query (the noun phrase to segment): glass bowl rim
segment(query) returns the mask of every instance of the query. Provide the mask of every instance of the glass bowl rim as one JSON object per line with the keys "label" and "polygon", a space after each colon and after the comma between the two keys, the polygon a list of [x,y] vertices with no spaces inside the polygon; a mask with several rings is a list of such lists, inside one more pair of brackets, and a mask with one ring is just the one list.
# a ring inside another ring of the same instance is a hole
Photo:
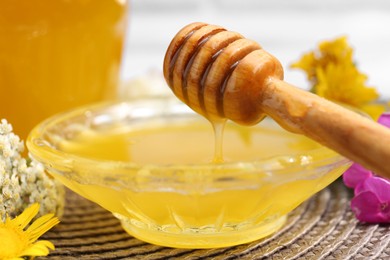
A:
{"label": "glass bowl rim", "polygon": [[198,163],[168,164],[140,164],[133,162],[129,162],[88,158],[59,150],[55,148],[42,138],[47,129],[63,121],[86,112],[101,109],[106,109],[115,106],[131,106],[134,101],[153,101],[172,102],[184,107],[189,111],[194,112],[176,98],[168,96],[148,96],[122,100],[100,102],[83,106],[65,111],[52,116],[37,124],[31,131],[28,136],[26,143],[30,156],[41,163],[53,166],[69,167],[76,162],[81,165],[89,165],[89,167],[95,167],[109,169],[113,167],[116,169],[121,168],[129,170],[138,170],[144,168],[177,169],[179,170],[184,168],[188,171],[200,169],[240,169],[244,168],[261,169],[275,173],[286,169],[286,167],[280,168],[281,167],[272,166],[274,161],[283,158],[287,158],[287,161],[292,161],[288,171],[294,171],[294,168],[304,171],[306,169],[313,170],[313,164],[316,168],[327,167],[331,165],[344,165],[350,162],[350,160],[323,146],[309,151],[314,152],[319,151],[324,155],[323,159],[297,166],[295,158],[305,157],[305,153],[298,153],[293,155],[279,155],[256,160],[240,161],[232,161],[217,163],[208,162]]}

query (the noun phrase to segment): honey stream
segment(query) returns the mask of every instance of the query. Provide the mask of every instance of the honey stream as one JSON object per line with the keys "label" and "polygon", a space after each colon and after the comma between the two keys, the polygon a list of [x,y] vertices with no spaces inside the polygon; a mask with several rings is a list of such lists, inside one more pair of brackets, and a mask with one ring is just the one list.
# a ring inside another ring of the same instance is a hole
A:
{"label": "honey stream", "polygon": [[212,125],[214,133],[214,155],[213,160],[212,162],[216,163],[220,163],[224,162],[223,151],[223,140],[224,130],[226,122],[226,120],[217,121],[215,120],[209,120]]}

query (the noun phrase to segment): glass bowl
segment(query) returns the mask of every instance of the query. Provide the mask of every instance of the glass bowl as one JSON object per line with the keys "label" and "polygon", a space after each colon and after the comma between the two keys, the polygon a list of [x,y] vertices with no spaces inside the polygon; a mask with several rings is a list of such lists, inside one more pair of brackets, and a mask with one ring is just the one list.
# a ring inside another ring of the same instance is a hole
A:
{"label": "glass bowl", "polygon": [[59,180],[70,189],[110,211],[120,220],[125,230],[131,235],[144,241],[164,246],[183,248],[212,248],[236,245],[256,240],[269,235],[276,231],[285,223],[288,213],[314,194],[338,178],[350,164],[349,160],[303,136],[290,133],[282,129],[269,118],[254,127],[243,127],[229,123],[225,128],[224,147],[225,163],[212,163],[214,140],[211,124],[175,98],[167,97],[149,97],[114,103],[104,103],[80,108],[51,117],[34,128],[26,142],[32,157],[44,164],[51,175]]}

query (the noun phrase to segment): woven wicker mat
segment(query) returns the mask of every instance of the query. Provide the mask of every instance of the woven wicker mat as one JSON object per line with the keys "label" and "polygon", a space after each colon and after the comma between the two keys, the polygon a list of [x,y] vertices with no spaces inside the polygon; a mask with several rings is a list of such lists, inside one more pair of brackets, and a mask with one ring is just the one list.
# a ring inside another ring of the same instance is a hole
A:
{"label": "woven wicker mat", "polygon": [[350,192],[340,182],[336,182],[307,201],[290,214],[287,223],[279,232],[267,238],[247,244],[227,248],[200,250],[167,248],[145,243],[130,236],[122,230],[120,223],[108,212],[97,205],[86,200],[72,192],[68,191],[67,204],[62,222],[51,231],[44,235],[45,239],[52,241],[56,246],[56,250],[51,252],[49,256],[41,259],[390,259],[390,225],[364,225],[357,222],[349,208]]}

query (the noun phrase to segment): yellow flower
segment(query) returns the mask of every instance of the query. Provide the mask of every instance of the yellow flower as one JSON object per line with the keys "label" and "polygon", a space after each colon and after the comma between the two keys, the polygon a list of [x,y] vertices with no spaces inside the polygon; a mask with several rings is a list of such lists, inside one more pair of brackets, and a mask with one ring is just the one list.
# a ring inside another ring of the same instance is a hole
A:
{"label": "yellow flower", "polygon": [[33,257],[38,256],[44,256],[48,255],[50,249],[54,250],[54,246],[51,242],[43,240],[39,241],[36,241],[38,238],[54,226],[59,223],[58,217],[54,217],[54,214],[47,214],[37,219],[25,230],[25,229],[30,222],[38,213],[40,207],[38,203],[34,203],[18,216],[14,219],[6,218],[5,222],[0,222],[0,259],[25,259],[21,257],[29,256]]}
{"label": "yellow flower", "polygon": [[304,70],[308,79],[312,85],[311,91],[322,97],[349,105],[357,108],[367,113],[375,119],[385,110],[384,106],[374,102],[380,97],[375,88],[366,86],[367,76],[358,70],[353,60],[353,50],[348,44],[346,37],[341,37],[333,41],[327,41],[320,43],[317,50],[304,54],[299,61],[291,65],[292,68],[298,68]]}
{"label": "yellow flower", "polygon": [[325,41],[319,44],[318,49],[308,53],[304,54],[301,59],[297,62],[292,64],[291,67],[301,69],[305,71],[309,80],[315,85],[317,84],[317,69],[320,68],[324,69],[330,64],[336,64],[342,66],[346,66],[353,65],[353,61],[352,58],[353,54],[353,50],[348,44],[346,37],[341,37],[333,41]]}

